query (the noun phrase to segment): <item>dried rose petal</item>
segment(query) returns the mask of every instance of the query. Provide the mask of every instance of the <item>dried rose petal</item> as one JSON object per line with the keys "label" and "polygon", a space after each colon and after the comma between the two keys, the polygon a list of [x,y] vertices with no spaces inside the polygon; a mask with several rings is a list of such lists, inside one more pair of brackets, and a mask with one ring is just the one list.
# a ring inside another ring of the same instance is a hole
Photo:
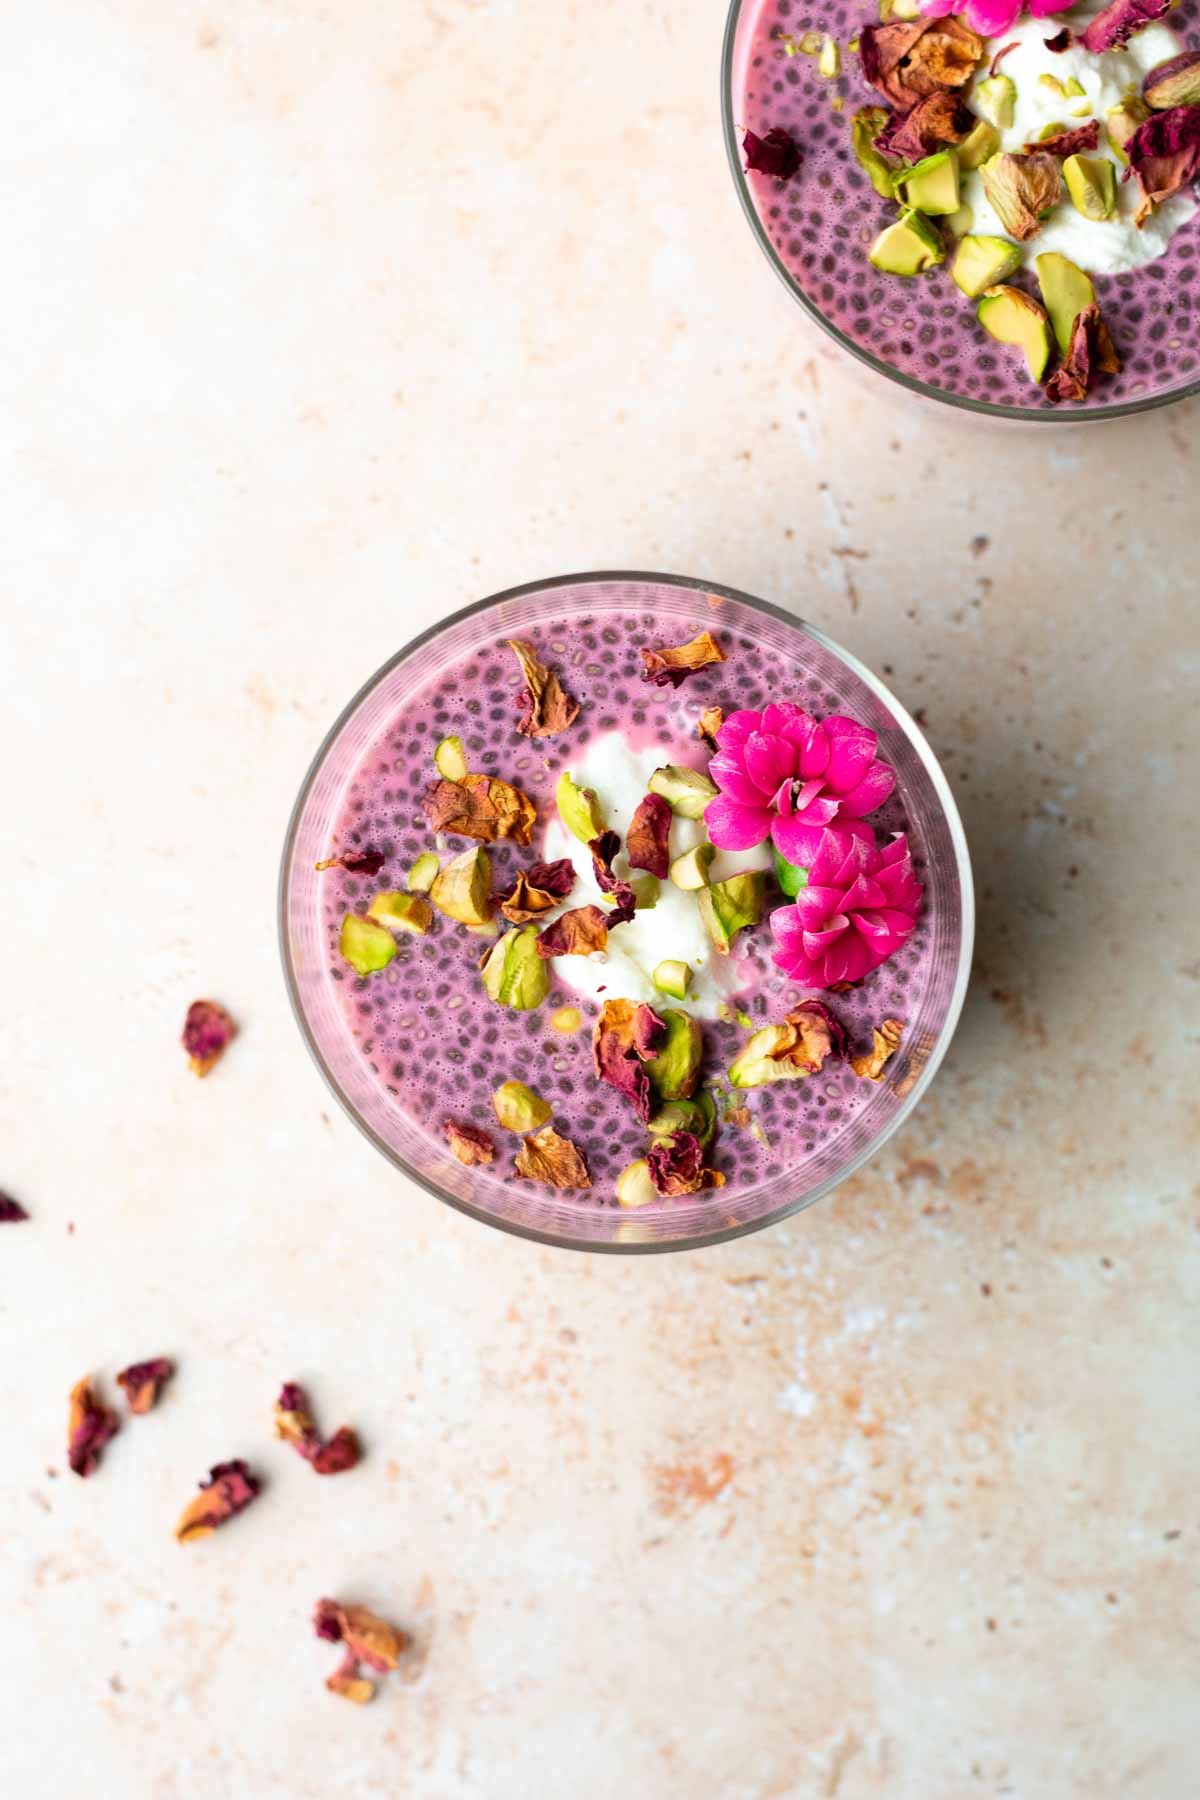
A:
{"label": "dried rose petal", "polygon": [[1025,144],[1024,148],[1026,155],[1047,154],[1064,159],[1070,156],[1096,149],[1099,141],[1099,120],[1093,119],[1077,129],[1066,130],[1053,136]]}
{"label": "dried rose petal", "polygon": [[622,999],[605,1001],[593,1032],[593,1050],[594,1066],[599,1077],[629,1099],[641,1119],[648,1122],[652,1112],[651,1086],[642,1061],[655,1055],[653,1045],[665,1027],[650,1007]]}
{"label": "dried rose petal", "polygon": [[372,850],[361,852],[348,851],[334,857],[318,862],[314,866],[318,873],[334,867],[341,867],[346,873],[372,878],[379,873],[386,859],[384,853]]}
{"label": "dried rose petal", "polygon": [[356,1435],[351,1428],[343,1426],[327,1441],[322,1440],[316,1426],[306,1394],[300,1384],[288,1382],[283,1384],[274,1409],[276,1435],[290,1443],[318,1474],[332,1474],[353,1468],[362,1457]]}
{"label": "dried rose petal", "polygon": [[801,1003],[786,1015],[785,1023],[795,1032],[795,1042],[783,1053],[788,1061],[812,1074],[818,1073],[829,1056],[844,1057],[847,1047],[847,1034],[842,1024],[822,1001],[809,1000]]}
{"label": "dried rose petal", "polygon": [[518,872],[511,889],[499,899],[499,910],[511,923],[525,923],[552,909],[570,893],[575,881],[575,869],[569,858],[562,858],[550,863],[536,863],[527,870]]}
{"label": "dried rose petal", "polygon": [[958,93],[939,91],[922,98],[907,114],[894,113],[887,124],[874,140],[876,149],[887,156],[915,163],[943,145],[960,143],[973,127],[974,118]]}
{"label": "dried rose petal", "polygon": [[1112,0],[1111,4],[1106,7],[1091,20],[1080,35],[1079,42],[1087,50],[1095,54],[1123,47],[1133,35],[1146,25],[1163,16],[1172,4],[1172,0]]}
{"label": "dried rose petal", "polygon": [[370,1700],[376,1691],[373,1683],[360,1676],[359,1665],[363,1663],[376,1672],[382,1673],[397,1669],[401,1657],[411,1644],[410,1635],[391,1626],[363,1606],[346,1606],[330,1598],[321,1598],[314,1611],[313,1622],[316,1635],[325,1641],[345,1644],[345,1655],[342,1662],[325,1683],[331,1691],[360,1704]]}
{"label": "dried rose petal", "polygon": [[1083,401],[1097,373],[1119,373],[1122,365],[1099,307],[1094,303],[1081,310],[1074,320],[1068,353],[1061,367],[1046,384],[1046,396],[1054,402],[1066,400]]}
{"label": "dried rose petal", "polygon": [[460,1122],[448,1118],[444,1121],[443,1130],[453,1155],[466,1166],[476,1166],[490,1164],[494,1159],[494,1141],[487,1132],[471,1124]]}
{"label": "dried rose petal", "polygon": [[705,708],[700,717],[697,727],[697,736],[715,752],[717,748],[717,735],[724,721],[723,709],[716,705]]}
{"label": "dried rose petal", "polygon": [[319,1475],[330,1475],[346,1471],[356,1466],[361,1459],[361,1448],[356,1434],[352,1428],[344,1426],[338,1428],[311,1459],[313,1469]]}
{"label": "dried rose petal", "polygon": [[873,1028],[873,1046],[870,1052],[851,1059],[850,1065],[855,1075],[877,1082],[881,1080],[885,1065],[900,1046],[904,1028],[900,1021],[886,1019],[880,1026]]}
{"label": "dried rose petal", "polygon": [[1058,160],[1040,147],[1035,153],[1020,154],[1001,152],[989,159],[980,171],[986,195],[1000,217],[1006,231],[1019,241],[1026,241],[1040,232],[1045,217],[1059,201],[1062,191],[1062,176]]}
{"label": "dried rose petal", "polygon": [[426,793],[423,804],[427,820],[432,830],[461,835],[484,842],[510,837],[521,846],[528,847],[537,815],[534,803],[520,790],[494,777],[468,773],[461,782],[439,779]]}
{"label": "dried rose petal", "polygon": [[656,793],[648,793],[638,804],[630,824],[626,840],[626,848],[631,868],[645,870],[662,879],[666,879],[670,864],[669,835],[673,814],[668,800]]}
{"label": "dried rose petal", "polygon": [[1070,28],[1065,26],[1052,36],[1043,40],[1046,49],[1056,54],[1064,52],[1069,49],[1073,41],[1073,34]]}
{"label": "dried rose petal", "polygon": [[206,1481],[199,1483],[200,1491],[183,1511],[175,1530],[177,1541],[184,1543],[210,1534],[250,1504],[260,1492],[261,1484],[241,1458],[213,1465]]}
{"label": "dried rose petal", "polygon": [[28,1221],[29,1215],[25,1209],[17,1200],[0,1191],[0,1223],[10,1223]]}
{"label": "dried rose petal", "polygon": [[641,655],[644,664],[643,681],[659,686],[669,685],[676,688],[691,675],[704,667],[726,661],[726,655],[710,632],[702,631],[687,643],[677,647],[642,648]]}
{"label": "dried rose petal", "polygon": [[748,130],[744,134],[742,147],[746,158],[746,172],[758,172],[786,181],[796,173],[800,165],[800,150],[790,133],[782,128],[774,127],[762,137]]}
{"label": "dried rose petal", "polygon": [[651,1180],[658,1193],[671,1198],[725,1185],[725,1177],[715,1170],[704,1167],[702,1146],[694,1134],[685,1130],[673,1132],[669,1138],[656,1141],[646,1154]]}
{"label": "dried rose petal", "polygon": [[608,936],[608,920],[599,907],[589,904],[565,912],[540,934],[536,942],[537,955],[545,959],[571,955],[590,955],[606,948]]}
{"label": "dried rose petal", "polygon": [[118,1415],[97,1400],[92,1390],[89,1379],[85,1377],[78,1382],[70,1393],[68,1427],[68,1463],[73,1472],[83,1478],[90,1476],[98,1465],[103,1448],[121,1428]]}
{"label": "dried rose petal", "polygon": [[1155,113],[1140,125],[1124,146],[1131,172],[1136,175],[1142,199],[1135,216],[1135,223],[1140,227],[1158,204],[1190,183],[1200,171],[1200,106],[1188,104]]}
{"label": "dried rose petal", "polygon": [[615,903],[607,918],[609,928],[632,919],[636,909],[636,897],[632,886],[616,877],[612,868],[613,861],[621,846],[620,838],[616,832],[608,830],[587,844],[591,854],[595,878],[602,892],[612,895]]}
{"label": "dried rose petal", "polygon": [[908,112],[924,97],[940,89],[962,88],[969,81],[983,53],[984,41],[958,19],[952,16],[864,26],[860,33],[861,70],[865,80],[883,94],[902,112]]}
{"label": "dried rose petal", "polygon": [[568,728],[580,714],[580,703],[563,688],[556,672],[540,662],[532,645],[526,640],[512,639],[507,642],[520,663],[525,685],[521,698],[521,716],[516,729],[527,737],[550,737]]}
{"label": "dried rose petal", "polygon": [[1012,40],[1000,48],[994,55],[989,66],[989,76],[993,77],[998,73],[1002,60],[1018,47],[1018,40]]}
{"label": "dried rose petal", "polygon": [[129,1365],[118,1374],[115,1380],[125,1393],[130,1412],[139,1415],[149,1412],[155,1405],[161,1389],[174,1372],[173,1363],[165,1356]]}
{"label": "dried rose petal", "polygon": [[515,1159],[514,1168],[517,1175],[561,1188],[574,1189],[588,1189],[592,1185],[585,1157],[573,1143],[556,1132],[551,1125],[546,1125],[537,1132],[523,1137],[522,1146]]}
{"label": "dried rose petal", "polygon": [[236,1034],[237,1028],[230,1016],[220,1004],[207,1000],[198,1000],[189,1005],[181,1040],[189,1059],[191,1069],[200,1077],[205,1076],[221,1057]]}
{"label": "dried rose petal", "polygon": [[639,1056],[643,1061],[654,1059],[667,1032],[666,1022],[646,1003],[638,1003],[634,1011],[632,1025],[632,1041]]}

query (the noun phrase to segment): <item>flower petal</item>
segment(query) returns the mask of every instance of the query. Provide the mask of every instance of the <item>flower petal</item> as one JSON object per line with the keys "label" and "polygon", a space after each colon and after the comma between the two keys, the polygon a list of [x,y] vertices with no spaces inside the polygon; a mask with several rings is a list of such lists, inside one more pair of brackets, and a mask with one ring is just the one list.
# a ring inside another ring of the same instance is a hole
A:
{"label": "flower petal", "polygon": [[812,866],[818,854],[827,828],[792,818],[783,818],[776,814],[772,822],[770,834],[776,848],[786,861],[809,870],[811,880]]}
{"label": "flower petal", "polygon": [[737,753],[751,733],[759,729],[762,715],[756,711],[742,708],[727,715],[717,733],[717,741],[723,750]]}
{"label": "flower petal", "polygon": [[850,920],[846,914],[835,914],[826,923],[823,929],[816,931],[805,931],[802,940],[805,954],[815,961],[824,956],[837,941],[850,928]]}
{"label": "flower petal", "polygon": [[846,795],[860,783],[873,762],[877,741],[874,733],[860,727],[857,734],[843,733],[831,737],[830,759],[825,777],[827,785],[839,795]]}
{"label": "flower petal", "polygon": [[803,952],[802,946],[798,944],[794,947],[778,947],[773,954],[772,961],[800,986],[807,988],[819,988],[824,985],[822,965],[813,963]]}
{"label": "flower petal", "polygon": [[841,812],[850,817],[861,817],[875,810],[887,799],[895,788],[896,778],[894,770],[887,764],[875,760],[868,768],[860,781],[841,797]]}
{"label": "flower petal", "polygon": [[799,757],[799,772],[804,779],[823,776],[828,766],[830,751],[830,741],[822,723],[810,719],[808,731],[798,743]]}
{"label": "flower petal", "polygon": [[785,738],[761,731],[753,733],[747,738],[742,753],[745,770],[765,798],[774,795],[781,782],[795,771],[795,748]]}
{"label": "flower petal", "polygon": [[832,887],[815,887],[811,885],[799,891],[791,909],[782,909],[793,911],[806,929],[819,929],[826,919],[842,911],[842,890]]}
{"label": "flower petal", "polygon": [[841,908],[846,911],[877,907],[886,904],[886,895],[879,884],[861,872],[844,892]]}
{"label": "flower petal", "polygon": [[741,752],[722,751],[710,760],[708,772],[720,789],[738,804],[755,807],[764,806],[764,796],[744,769]]}
{"label": "flower petal", "polygon": [[704,816],[710,840],[718,848],[730,850],[742,850],[756,847],[767,838],[771,830],[772,816],[765,807],[757,808],[740,805],[727,795],[718,795],[706,808]]}
{"label": "flower petal", "polygon": [[858,981],[876,965],[866,944],[854,932],[849,931],[842,936],[824,958],[825,985],[830,986],[841,981]]}
{"label": "flower petal", "polygon": [[1021,11],[1021,0],[968,0],[965,11],[966,21],[971,30],[986,38],[1003,35],[1014,25]]}
{"label": "flower petal", "polygon": [[763,712],[759,729],[765,733],[787,736],[792,743],[799,741],[793,734],[797,730],[803,731],[805,722],[812,723],[801,707],[792,702],[770,703]]}

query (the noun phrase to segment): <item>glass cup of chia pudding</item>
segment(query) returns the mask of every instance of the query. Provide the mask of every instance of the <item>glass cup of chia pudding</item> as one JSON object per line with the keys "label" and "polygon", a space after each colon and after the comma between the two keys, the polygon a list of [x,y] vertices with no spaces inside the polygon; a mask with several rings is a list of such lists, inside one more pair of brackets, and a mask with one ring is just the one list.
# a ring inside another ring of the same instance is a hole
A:
{"label": "glass cup of chia pudding", "polygon": [[729,589],[669,575],[574,575],[517,588],[469,607],[412,641],[365,684],[332,727],[300,788],[280,869],[280,932],[287,984],[302,1034],[336,1096],[374,1145],[422,1187],[470,1216],[546,1244],[635,1253],[698,1246],[751,1232],[810,1205],[873,1153],[915,1106],[947,1048],[967,987],[974,904],[966,843],[948,785],[918,727],[875,675],[818,631],[774,606]]}
{"label": "glass cup of chia pudding", "polygon": [[741,203],[768,260],[809,316],[860,361],[912,392],[992,417],[1037,422],[1120,417],[1200,393],[1200,214],[1193,189],[1200,172],[1200,28],[1196,0],[1111,0],[1052,11],[1050,0],[756,0],[732,0],[721,75],[724,135]]}

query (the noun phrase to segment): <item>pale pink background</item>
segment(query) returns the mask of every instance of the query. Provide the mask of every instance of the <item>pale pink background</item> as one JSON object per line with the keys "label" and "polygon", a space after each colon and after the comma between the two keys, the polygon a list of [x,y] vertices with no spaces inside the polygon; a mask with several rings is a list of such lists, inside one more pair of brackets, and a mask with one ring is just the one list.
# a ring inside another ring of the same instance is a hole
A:
{"label": "pale pink background", "polygon": [[[0,1076],[0,1178],[37,1216],[0,1238],[0,1738],[5,1791],[35,1800],[321,1800],[347,1793],[453,1800],[779,1800],[1192,1800],[1200,1785],[1197,1739],[1197,1126],[1195,406],[1099,431],[1007,435],[902,403],[825,354],[762,262],[736,206],[717,129],[720,4],[161,4],[47,0],[10,21],[0,73],[6,152],[0,413],[5,444],[0,752],[5,773],[5,1031]],[[731,582],[804,612],[879,669],[926,722],[963,806],[982,898],[978,972],[957,1043],[927,1102],[871,1170],[783,1230],[682,1260],[596,1262],[501,1239],[412,1193],[332,1109],[287,1013],[272,929],[276,858],[290,800],[322,731],[355,686],[412,632],[471,598],[536,575],[600,565],[676,569]],[[65,1396],[76,1376],[167,1349],[181,1371],[160,1412],[129,1425],[86,1485],[64,1471]],[[361,1713],[323,1691],[331,1656],[306,1623],[322,1591],[364,1600],[417,1631],[422,1657]],[[310,1379],[326,1423],[357,1422],[370,1451],[358,1474],[322,1483],[268,1433],[272,1390],[284,1375]],[[220,1537],[180,1550],[172,1521],[210,1460],[253,1457],[270,1490]],[[184,1007],[199,992],[225,999],[245,1027],[225,1065],[199,1086],[174,1045]]]}

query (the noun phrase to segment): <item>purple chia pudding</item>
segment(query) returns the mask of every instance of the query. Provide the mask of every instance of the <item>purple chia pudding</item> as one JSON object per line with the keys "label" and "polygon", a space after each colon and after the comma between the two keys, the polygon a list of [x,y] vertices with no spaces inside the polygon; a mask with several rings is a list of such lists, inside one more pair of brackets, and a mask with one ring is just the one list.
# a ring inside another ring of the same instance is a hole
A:
{"label": "purple chia pudding", "polygon": [[[623,1168],[648,1154],[647,1127],[626,1097],[596,1077],[591,1037],[605,994],[605,958],[557,956],[547,961],[548,992],[530,1011],[499,1004],[485,991],[479,965],[496,941],[428,908],[425,931],[400,931],[388,965],[362,977],[347,963],[342,935],[347,914],[363,916],[376,893],[402,890],[417,858],[433,853],[441,864],[472,846],[466,837],[432,831],[426,813],[438,742],[456,735],[471,771],[510,783],[529,797],[538,813],[528,848],[506,839],[487,843],[493,897],[506,893],[518,871],[563,850],[555,787],[563,771],[584,770],[618,745],[642,760],[705,770],[713,751],[696,732],[705,708],[734,712],[792,700],[815,717],[846,713],[870,727],[897,762],[897,786],[868,822],[881,843],[904,831],[925,899],[907,942],[856,986],[819,994],[848,1034],[849,1048],[809,1076],[736,1091],[727,1073],[755,1030],[780,1020],[815,988],[792,981],[774,962],[770,913],[790,903],[769,874],[761,923],[741,931],[732,954],[720,962],[720,1004],[695,994],[653,1002],[697,1017],[702,1047],[700,1083],[713,1097],[718,1131],[705,1159],[724,1184],[681,1198],[658,1196],[635,1217],[682,1210],[712,1217],[694,1236],[735,1231],[801,1195],[891,1127],[958,1008],[949,993],[962,969],[961,891],[929,869],[931,854],[947,865],[945,822],[920,765],[894,754],[903,730],[863,681],[796,625],[753,631],[754,613],[720,594],[671,589],[674,618],[655,606],[655,583],[596,580],[565,591],[562,611],[515,623],[483,616],[458,649],[378,715],[351,757],[342,749],[337,794],[326,794],[316,858],[382,853],[379,873],[352,873],[336,863],[315,877],[312,942],[291,952],[302,1014],[316,1037],[341,1041],[320,1051],[327,1066],[343,1059],[338,1084],[386,1147],[401,1133],[405,1164],[442,1189],[537,1194],[541,1184],[513,1172],[523,1137],[498,1124],[492,1096],[507,1082],[522,1081],[553,1109],[553,1127],[586,1158],[591,1187],[550,1194],[557,1203],[622,1218],[616,1185]],[[525,681],[506,640],[519,630],[579,704],[578,718],[555,736],[529,738],[517,730]],[[643,681],[645,648],[682,642],[703,630],[716,633],[727,660],[700,669],[675,687]],[[856,1076],[848,1058],[871,1047],[873,1030],[887,1018],[904,1025],[903,1044],[878,1082]],[[465,1171],[447,1156],[447,1120],[490,1136],[495,1162]],[[601,897],[580,887],[565,904],[574,907]],[[313,1023],[327,993],[334,997],[323,1023]],[[793,654],[780,661],[781,629]]]}
{"label": "purple chia pudding", "polygon": [[[1067,418],[1181,398],[1200,382],[1200,217],[1175,229],[1161,255],[1116,274],[1090,269],[1096,299],[1123,363],[1120,373],[1106,375],[1070,406],[1054,405],[1045,387],[1031,380],[1021,357],[986,335],[976,320],[976,306],[949,279],[954,237],[946,230],[946,261],[910,279],[882,273],[868,262],[868,249],[897,215],[897,206],[877,193],[852,147],[850,122],[857,109],[881,104],[881,95],[865,81],[856,45],[863,27],[879,23],[879,9],[860,0],[833,0],[816,10],[802,0],[740,0],[731,14],[727,44],[727,136],[740,187],[781,274],[817,317],[859,354],[942,398],[1042,417]],[[787,132],[800,151],[800,167],[787,181],[745,167],[741,141],[746,130],[763,139],[768,132]],[[1194,0],[1185,0],[1166,20],[1182,48],[1200,45]],[[796,53],[806,34],[838,44],[840,69],[835,78],[823,77],[815,55]],[[1014,284],[1036,297],[1035,236]],[[1035,21],[1047,34],[1087,20],[1086,8]],[[1118,169],[1118,197],[1128,209],[1135,188],[1121,185]],[[978,75],[982,77],[999,42],[989,42]],[[1062,110],[1064,127],[1076,122]]]}

